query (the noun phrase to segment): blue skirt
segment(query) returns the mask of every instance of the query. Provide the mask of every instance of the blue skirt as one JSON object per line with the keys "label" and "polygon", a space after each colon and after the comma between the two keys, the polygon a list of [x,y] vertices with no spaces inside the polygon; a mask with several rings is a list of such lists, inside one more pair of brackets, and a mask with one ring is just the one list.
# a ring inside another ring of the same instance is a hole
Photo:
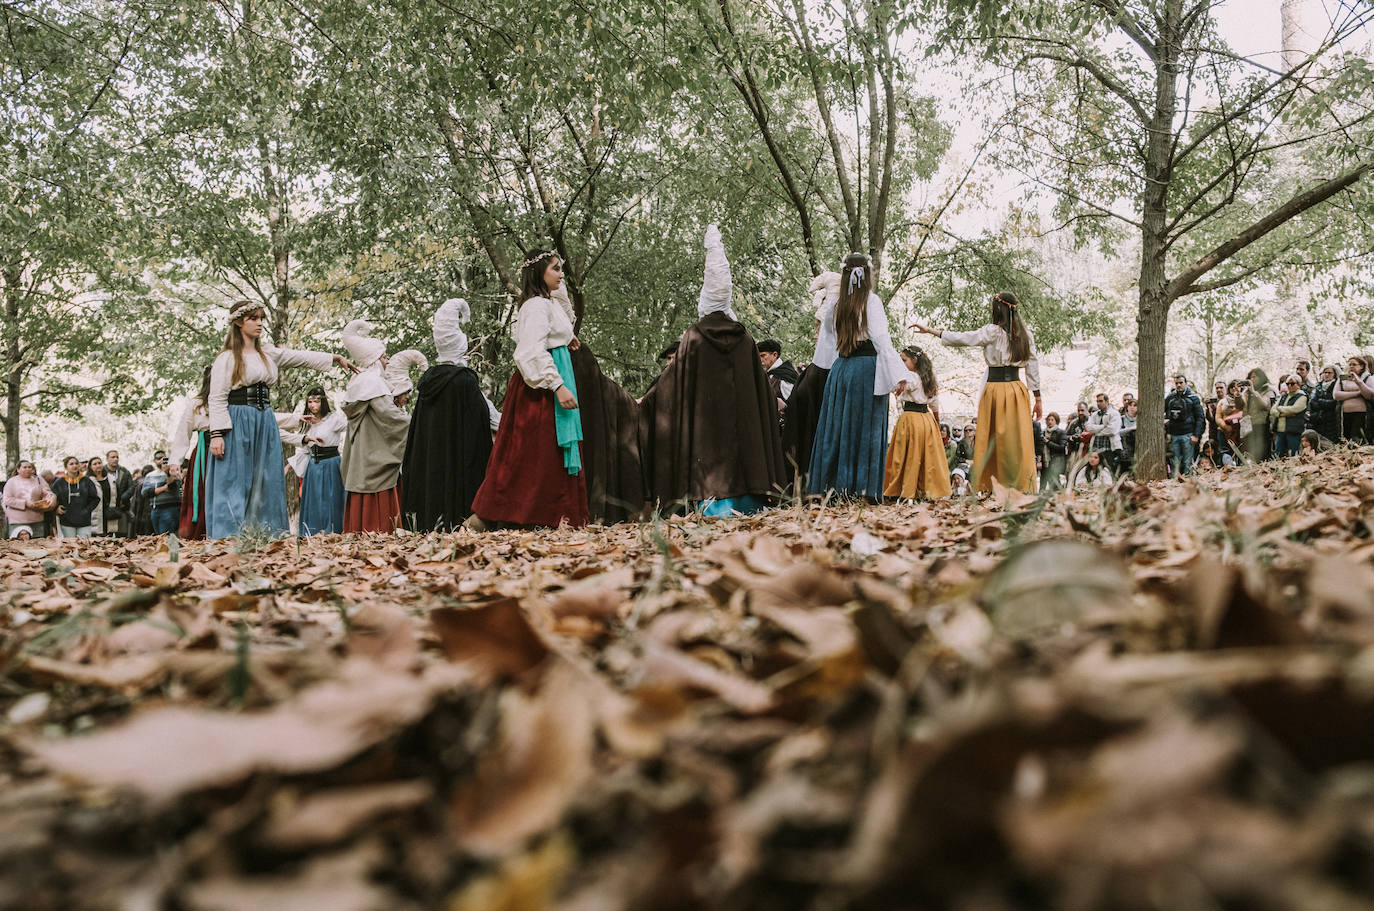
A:
{"label": "blue skirt", "polygon": [[234,537],[248,529],[276,537],[289,531],[281,444],[278,427],[273,410],[232,404],[228,408],[233,430],[225,436],[225,456],[221,459],[207,457],[206,488],[206,533],[208,538]]}
{"label": "blue skirt", "polygon": [[335,456],[317,462],[312,458],[306,463],[300,506],[299,532],[303,536],[324,533],[342,533],[345,504],[345,492],[341,476],[341,457]]}
{"label": "blue skirt", "polygon": [[876,355],[860,355],[836,360],[826,381],[812,452],[807,493],[821,495],[831,490],[843,496],[881,499],[884,487],[888,416],[887,396],[873,395],[876,370]]}

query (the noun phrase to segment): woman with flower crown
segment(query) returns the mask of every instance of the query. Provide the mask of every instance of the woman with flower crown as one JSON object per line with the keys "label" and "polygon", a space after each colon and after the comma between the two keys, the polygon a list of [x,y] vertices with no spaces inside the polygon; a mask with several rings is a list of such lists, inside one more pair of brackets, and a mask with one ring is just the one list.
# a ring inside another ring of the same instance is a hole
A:
{"label": "woman with flower crown", "polygon": [[562,262],[556,254],[539,249],[522,263],[520,309],[513,329],[515,370],[507,387],[500,424],[494,440],[486,474],[472,502],[472,516],[463,524],[473,530],[483,530],[495,523],[556,527],[565,521],[575,528],[588,524],[588,496],[581,455],[582,427],[570,351],[581,346],[574,334],[574,314],[563,284]]}
{"label": "woman with flower crown", "polygon": [[[1028,493],[1035,493],[1035,462],[1031,422],[1041,419],[1042,411],[1038,359],[1033,338],[1019,315],[1019,301],[1013,293],[1004,290],[991,297],[991,322],[969,333],[934,329],[920,323],[912,323],[909,328],[939,337],[947,347],[981,347],[988,370],[979,398],[977,434],[973,458],[974,488],[980,492],[992,492],[992,478],[1005,485]],[[1026,369],[1028,386],[1019,378],[1022,366]]]}
{"label": "woman with flower crown", "polygon": [[891,498],[914,499],[943,498],[950,497],[949,468],[939,426],[938,386],[930,357],[920,347],[908,346],[899,353],[906,367],[905,388],[896,396],[902,408],[887,454],[885,496]]}
{"label": "woman with flower crown", "polygon": [[277,418],[271,407],[270,388],[277,383],[282,369],[301,366],[323,371],[336,364],[356,372],[356,368],[340,355],[280,348],[262,340],[264,307],[249,301],[239,301],[231,308],[229,329],[223,349],[212,364],[207,404],[210,458],[206,464],[205,489],[206,536],[210,538],[229,538],[250,529],[274,536],[290,531],[282,464],[282,446]]}
{"label": "woman with flower crown", "polygon": [[880,503],[884,491],[888,416],[888,394],[905,390],[904,368],[891,341],[887,317],[882,301],[872,291],[872,267],[864,253],[851,253],[845,258],[838,288],[823,306],[814,363],[828,370],[811,457],[807,493],[814,494],[834,493]]}

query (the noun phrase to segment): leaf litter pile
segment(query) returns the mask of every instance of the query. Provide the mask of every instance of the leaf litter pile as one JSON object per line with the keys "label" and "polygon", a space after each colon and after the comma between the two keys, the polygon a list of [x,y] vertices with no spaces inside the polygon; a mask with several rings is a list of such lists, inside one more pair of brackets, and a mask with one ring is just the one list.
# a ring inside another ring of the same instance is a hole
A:
{"label": "leaf litter pile", "polygon": [[32,909],[611,911],[618,909],[1374,909],[1374,462],[1341,450],[1305,464],[1293,461],[1039,502],[1020,495],[922,505],[793,507],[742,520],[697,519],[548,532],[311,538],[305,541],[23,543],[0,548],[0,715],[0,907]]}

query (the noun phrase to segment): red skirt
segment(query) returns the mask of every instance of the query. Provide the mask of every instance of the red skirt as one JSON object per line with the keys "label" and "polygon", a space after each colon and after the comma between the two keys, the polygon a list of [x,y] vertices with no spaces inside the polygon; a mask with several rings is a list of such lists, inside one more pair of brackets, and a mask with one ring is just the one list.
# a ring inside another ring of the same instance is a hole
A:
{"label": "red skirt", "polygon": [[473,511],[484,521],[555,527],[565,520],[575,528],[588,524],[588,501],[584,471],[571,476],[564,466],[562,452],[557,443],[554,415],[556,405],[554,393],[549,390],[529,388],[517,370],[509,382],[502,415],[484,480],[473,501]]}
{"label": "red skirt", "polygon": [[192,448],[189,458],[183,462],[183,485],[177,534],[181,540],[203,540],[206,535],[205,492],[205,468],[203,460],[209,456],[206,452],[207,436],[206,431],[198,431],[195,444]]}
{"label": "red skirt", "polygon": [[384,533],[394,532],[401,524],[399,486],[373,493],[347,492],[343,522],[343,533],[379,532]]}

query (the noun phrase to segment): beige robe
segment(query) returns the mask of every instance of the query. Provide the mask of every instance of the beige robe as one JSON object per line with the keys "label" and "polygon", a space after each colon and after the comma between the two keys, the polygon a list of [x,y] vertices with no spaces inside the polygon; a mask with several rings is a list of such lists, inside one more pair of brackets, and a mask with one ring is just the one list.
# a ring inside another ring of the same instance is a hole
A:
{"label": "beige robe", "polygon": [[386,394],[363,401],[348,401],[341,406],[348,421],[347,433],[341,456],[341,471],[345,490],[354,493],[376,493],[394,488],[398,481],[407,438],[409,414],[397,405],[391,395]]}

